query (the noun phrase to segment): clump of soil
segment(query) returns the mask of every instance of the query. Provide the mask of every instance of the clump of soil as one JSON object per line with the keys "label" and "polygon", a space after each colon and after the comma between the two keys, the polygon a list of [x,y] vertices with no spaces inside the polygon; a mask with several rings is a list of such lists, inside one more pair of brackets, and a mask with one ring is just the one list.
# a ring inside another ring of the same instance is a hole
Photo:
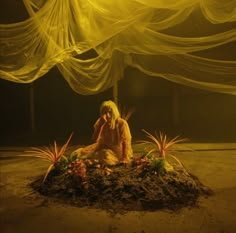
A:
{"label": "clump of soil", "polygon": [[116,211],[131,210],[156,210],[164,208],[174,210],[188,206],[195,206],[200,195],[208,196],[212,194],[212,191],[201,183],[197,177],[189,173],[181,166],[174,166],[174,170],[170,172],[157,172],[150,169],[137,170],[137,166],[123,164],[110,167],[88,167],[86,173],[86,177],[76,176],[72,176],[54,169],[47,178],[46,182],[42,185],[42,176],[32,183],[32,187],[42,194],[46,196],[55,198],[66,203],[81,207],[89,206],[97,208]]}

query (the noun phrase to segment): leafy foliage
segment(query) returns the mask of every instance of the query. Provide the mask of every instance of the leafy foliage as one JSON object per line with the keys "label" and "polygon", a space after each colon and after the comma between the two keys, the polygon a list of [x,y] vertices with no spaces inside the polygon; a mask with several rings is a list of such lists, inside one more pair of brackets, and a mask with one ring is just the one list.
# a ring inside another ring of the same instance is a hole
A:
{"label": "leafy foliage", "polygon": [[67,172],[68,169],[70,164],[78,158],[77,154],[73,154],[72,152],[72,154],[64,156],[63,156],[57,164],[56,167],[57,169],[63,172]]}
{"label": "leafy foliage", "polygon": [[67,175],[68,174],[69,174],[75,177],[80,177],[82,181],[83,180],[86,178],[86,165],[83,160],[77,159],[76,159],[68,165]]}
{"label": "leafy foliage", "polygon": [[[66,170],[65,175],[70,176],[76,183],[82,187],[82,186],[86,185],[87,181],[87,172],[90,168],[90,172],[92,170],[96,171],[96,173],[102,176],[108,176],[111,174],[112,170],[103,163],[97,159],[94,159],[80,158],[75,155],[76,157],[76,159],[74,159],[74,156],[70,156],[68,161],[70,161],[65,168]],[[64,163],[64,160],[63,162],[61,161],[60,163]]]}

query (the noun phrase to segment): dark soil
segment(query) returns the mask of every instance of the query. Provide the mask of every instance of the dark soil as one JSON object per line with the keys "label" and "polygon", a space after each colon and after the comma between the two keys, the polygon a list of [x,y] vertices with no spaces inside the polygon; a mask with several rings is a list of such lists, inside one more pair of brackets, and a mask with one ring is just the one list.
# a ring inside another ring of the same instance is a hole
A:
{"label": "dark soil", "polygon": [[32,187],[42,194],[68,204],[80,207],[90,207],[115,211],[142,210],[147,210],[151,211],[161,209],[165,209],[176,210],[183,207],[189,207],[196,206],[199,197],[212,195],[212,191],[201,183],[197,177],[189,173],[183,168],[179,166],[174,166],[174,171],[166,173],[159,173],[149,169],[143,169],[139,170],[137,166],[129,165],[117,165],[109,168],[99,167],[91,167],[87,168],[86,177],[82,178],[79,176],[72,176],[61,172],[54,169],[49,175],[45,183],[42,185],[42,176],[32,183]]}

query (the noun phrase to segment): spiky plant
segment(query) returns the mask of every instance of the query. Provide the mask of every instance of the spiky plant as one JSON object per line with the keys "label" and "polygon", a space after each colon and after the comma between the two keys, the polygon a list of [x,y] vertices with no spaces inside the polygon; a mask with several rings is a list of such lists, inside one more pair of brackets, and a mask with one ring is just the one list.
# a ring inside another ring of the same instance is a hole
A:
{"label": "spiky plant", "polygon": [[129,108],[128,110],[125,108],[121,108],[120,106],[121,118],[122,118],[127,121],[129,120],[129,119],[135,111],[135,108]]}
{"label": "spiky plant", "polygon": [[52,169],[56,167],[56,166],[60,161],[63,157],[66,161],[67,159],[65,153],[67,149],[69,143],[72,137],[73,133],[72,132],[65,144],[60,148],[58,146],[56,141],[54,141],[54,145],[50,147],[38,148],[34,147],[33,146],[31,150],[25,151],[27,154],[20,155],[20,156],[29,157],[39,158],[46,161],[49,161],[50,163],[49,167],[48,167],[44,176],[42,184],[43,183],[44,183],[49,173]]}
{"label": "spiky plant", "polygon": [[150,133],[143,129],[142,131],[144,132],[149,139],[150,140],[142,140],[141,143],[148,144],[152,145],[152,149],[149,149],[148,153],[146,155],[147,157],[151,157],[151,160],[155,161],[155,164],[157,159],[164,159],[162,163],[163,165],[167,171],[173,170],[173,167],[167,162],[166,157],[168,156],[172,158],[180,165],[184,168],[184,166],[180,160],[174,155],[172,154],[173,150],[173,145],[183,142],[188,141],[188,139],[186,138],[180,138],[180,136],[177,136],[171,139],[168,139],[166,135],[161,132],[160,131],[158,135],[155,131],[155,135],[150,134]]}

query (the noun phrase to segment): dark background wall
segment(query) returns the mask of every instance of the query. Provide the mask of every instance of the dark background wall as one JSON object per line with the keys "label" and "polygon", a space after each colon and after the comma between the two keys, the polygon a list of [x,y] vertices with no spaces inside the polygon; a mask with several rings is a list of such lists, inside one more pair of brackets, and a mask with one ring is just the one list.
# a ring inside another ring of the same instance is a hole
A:
{"label": "dark background wall", "polygon": [[[222,141],[227,142],[236,141],[236,96],[221,94],[194,89],[175,84],[168,81],[152,77],[148,77],[135,69],[129,68],[125,71],[124,79],[119,82],[119,103],[124,107],[128,108],[135,107],[135,112],[129,121],[134,140],[139,139],[143,137],[141,130],[143,128],[151,132],[162,130],[170,136],[181,135],[185,137],[189,137],[192,141]],[[89,143],[93,125],[99,114],[99,107],[102,101],[112,98],[112,88],[106,91],[97,95],[83,96],[76,93],[70,88],[59,72],[56,67],[43,77],[31,84],[18,84],[0,79],[0,146],[15,145],[21,145],[44,144],[52,143],[55,138],[59,142],[64,142],[71,132],[75,132],[71,143]],[[22,2],[15,0],[5,0],[0,3],[1,10],[0,19],[0,23],[10,23],[19,21],[28,17]],[[227,58],[233,58],[232,48],[236,48],[233,43],[227,46],[223,46],[215,50],[215,55],[220,54]],[[35,128],[32,132],[32,112],[30,106],[30,101],[32,101],[32,92],[34,97],[32,104],[34,107],[34,124]]]}
{"label": "dark background wall", "polygon": [[[174,84],[157,78],[145,77],[136,70],[128,69],[123,80],[119,84],[119,102],[123,107],[130,108],[135,107],[135,112],[131,117],[129,122],[134,139],[139,139],[143,136],[141,129],[143,128],[152,132],[161,130],[171,136],[178,134],[189,138],[193,141],[236,141],[236,96],[227,95],[201,91]],[[26,85],[22,85],[0,80],[0,105],[1,111],[0,120],[1,124],[0,139],[1,137],[0,145],[17,145],[46,144],[50,143],[55,139],[64,142],[71,132],[74,132],[73,143],[85,143],[89,142],[94,122],[99,115],[99,107],[102,101],[113,98],[111,89],[97,95],[87,96],[78,95],[70,88],[55,67],[45,76],[33,83],[35,119],[35,129],[32,134],[31,129],[30,96],[30,84]],[[136,87],[138,81],[142,85]]]}

